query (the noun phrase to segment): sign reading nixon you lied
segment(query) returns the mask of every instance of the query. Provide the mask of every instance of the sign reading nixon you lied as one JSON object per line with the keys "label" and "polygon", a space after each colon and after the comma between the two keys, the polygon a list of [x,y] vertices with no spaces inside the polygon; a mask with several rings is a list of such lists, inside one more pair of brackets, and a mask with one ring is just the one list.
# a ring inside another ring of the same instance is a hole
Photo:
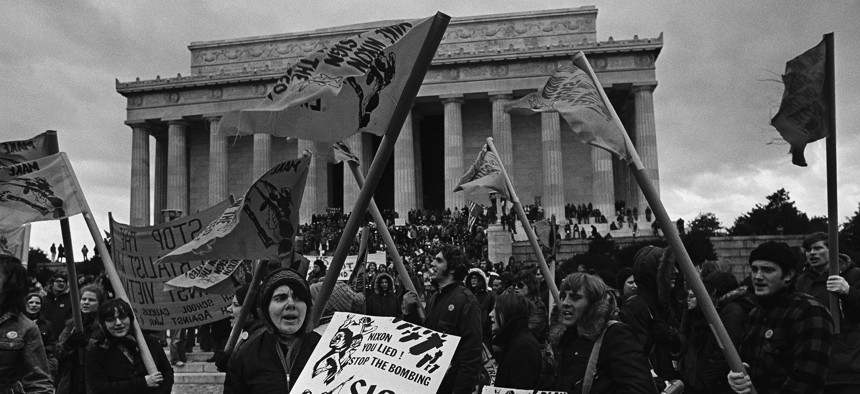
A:
{"label": "sign reading nixon you lied", "polygon": [[228,309],[232,301],[232,295],[211,295],[192,288],[184,289],[165,290],[165,283],[193,269],[202,262],[182,262],[163,264],[156,264],[157,260],[174,249],[189,242],[209,224],[219,216],[229,204],[228,200],[196,214],[179,218],[170,222],[154,226],[144,227],[134,227],[119,223],[110,218],[112,257],[121,281],[128,295],[132,307],[143,329],[161,330],[190,327],[213,322],[229,317]]}
{"label": "sign reading nixon you lied", "polygon": [[336,312],[294,385],[296,394],[350,393],[399,394],[433,393],[437,390],[451,361],[460,338],[438,332],[395,318]]}

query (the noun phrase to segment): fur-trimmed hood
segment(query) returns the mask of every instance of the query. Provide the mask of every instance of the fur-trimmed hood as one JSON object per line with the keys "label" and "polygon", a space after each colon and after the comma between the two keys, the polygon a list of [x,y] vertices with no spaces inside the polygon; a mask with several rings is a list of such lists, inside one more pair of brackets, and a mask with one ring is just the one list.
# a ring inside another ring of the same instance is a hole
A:
{"label": "fur-trimmed hood", "polygon": [[374,279],[373,289],[376,294],[380,294],[380,281],[384,278],[388,279],[390,285],[388,292],[394,295],[395,291],[395,283],[393,277],[389,274],[385,272],[377,272],[377,273]]}
{"label": "fur-trimmed hood", "polygon": [[[466,288],[473,292],[478,291],[490,291],[488,278],[484,271],[479,268],[473,268],[468,271],[465,280],[465,284]],[[478,288],[474,290],[471,284],[471,277],[478,276],[479,280]]]}

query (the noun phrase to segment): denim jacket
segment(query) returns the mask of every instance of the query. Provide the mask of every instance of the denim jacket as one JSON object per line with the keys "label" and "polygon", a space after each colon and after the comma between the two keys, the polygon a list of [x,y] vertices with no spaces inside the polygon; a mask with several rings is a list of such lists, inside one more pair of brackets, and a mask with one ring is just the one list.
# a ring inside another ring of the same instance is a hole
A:
{"label": "denim jacket", "polygon": [[40,332],[36,324],[22,314],[15,314],[8,312],[0,316],[0,394],[17,393],[54,393],[54,390],[45,351],[43,345]]}

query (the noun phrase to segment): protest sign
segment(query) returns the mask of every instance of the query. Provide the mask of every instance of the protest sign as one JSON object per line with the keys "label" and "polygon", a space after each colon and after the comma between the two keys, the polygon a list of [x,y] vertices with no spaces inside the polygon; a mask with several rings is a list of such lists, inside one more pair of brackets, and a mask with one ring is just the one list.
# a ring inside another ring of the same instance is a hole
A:
{"label": "protest sign", "polygon": [[[347,256],[338,278],[339,281],[348,281],[355,267],[359,256],[355,255]],[[376,263],[377,266],[386,264],[386,252],[378,252],[376,253],[367,253],[367,263]],[[318,258],[323,261],[328,268],[334,256],[322,256]]]}
{"label": "protest sign", "polygon": [[436,391],[452,359],[460,337],[441,333],[395,318],[336,312],[305,367],[293,386],[301,389],[303,394],[344,393],[432,393]]}
{"label": "protest sign", "polygon": [[10,229],[0,229],[0,254],[12,255],[17,257],[23,263],[27,263],[27,256],[29,252],[30,224],[27,225]]}
{"label": "protest sign", "polygon": [[169,290],[176,290],[184,288],[193,289],[197,289],[205,293],[212,294],[216,294],[233,295],[235,290],[229,278],[238,267],[242,264],[243,260],[210,260],[165,283],[164,289]]}
{"label": "protest sign", "polygon": [[143,329],[160,330],[190,327],[213,322],[229,317],[228,309],[232,301],[232,295],[212,295],[203,293],[199,289],[183,288],[165,291],[165,283],[190,271],[202,263],[196,262],[179,262],[164,264],[156,264],[157,260],[172,250],[189,242],[223,211],[230,204],[228,200],[193,215],[185,216],[169,222],[149,227],[134,227],[119,223],[110,218],[112,257],[122,284],[128,295],[130,303]]}
{"label": "protest sign", "polygon": [[517,389],[489,386],[484,386],[480,394],[568,394],[563,391],[551,391],[539,390]]}

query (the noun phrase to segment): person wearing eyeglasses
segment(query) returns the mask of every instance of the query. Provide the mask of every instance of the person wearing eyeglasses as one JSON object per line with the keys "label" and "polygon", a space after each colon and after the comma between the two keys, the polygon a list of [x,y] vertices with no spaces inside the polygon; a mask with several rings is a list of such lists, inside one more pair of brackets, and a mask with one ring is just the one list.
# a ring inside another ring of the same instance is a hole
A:
{"label": "person wearing eyeglasses", "polygon": [[139,345],[135,340],[134,330],[138,329],[134,323],[133,311],[128,303],[120,299],[105,301],[98,309],[98,320],[101,330],[96,332],[87,350],[85,374],[87,383],[87,394],[93,394],[170,393],[174,382],[174,374],[166,355],[158,340],[145,335],[146,344],[154,360],[158,372],[149,374],[142,360]]}

